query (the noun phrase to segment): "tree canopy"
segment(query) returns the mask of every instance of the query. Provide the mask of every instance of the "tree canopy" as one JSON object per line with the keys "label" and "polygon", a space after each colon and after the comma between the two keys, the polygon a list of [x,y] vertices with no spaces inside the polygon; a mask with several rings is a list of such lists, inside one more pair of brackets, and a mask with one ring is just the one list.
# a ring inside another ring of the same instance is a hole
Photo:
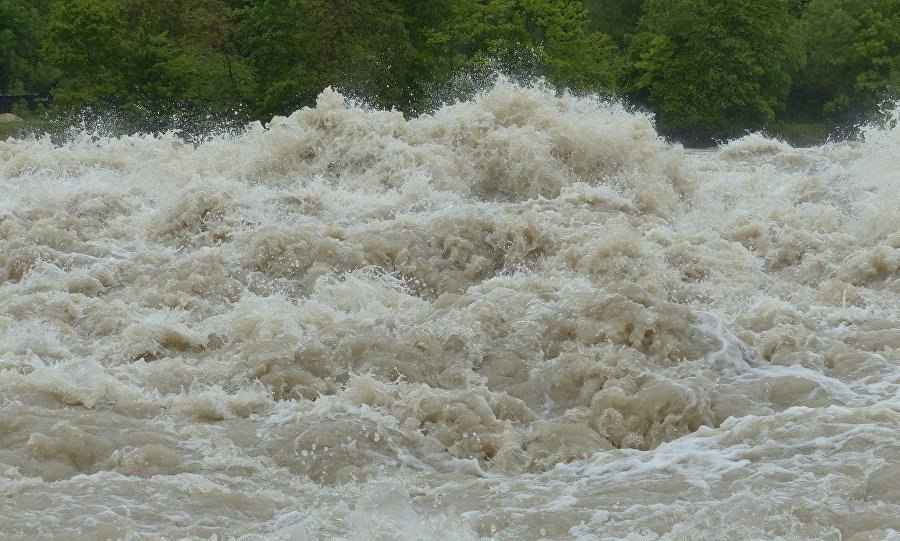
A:
{"label": "tree canopy", "polygon": [[42,27],[42,15],[38,7],[42,3],[25,0],[4,0],[0,5],[0,93],[14,93],[19,94],[29,91],[45,92],[49,89],[51,75],[40,59],[37,51],[40,46]]}
{"label": "tree canopy", "polygon": [[379,108],[397,108],[415,115],[473,90],[484,75],[502,71],[519,80],[541,77],[561,90],[618,96],[653,111],[663,133],[688,136],[725,136],[786,122],[845,122],[869,116],[900,88],[900,4],[895,0],[440,0],[425,2],[412,0],[6,0],[0,3],[0,93],[51,92],[57,108],[109,107],[162,112],[195,110],[243,113],[264,120],[312,104],[320,91],[329,85]]}
{"label": "tree canopy", "polygon": [[414,52],[405,25],[403,13],[396,4],[382,0],[261,0],[238,11],[238,16],[247,33],[242,50],[256,74],[259,87],[257,108],[260,114],[285,113],[312,102],[324,87],[333,86],[369,100],[376,106],[402,105],[407,101],[406,80]]}
{"label": "tree canopy", "polygon": [[788,91],[790,82],[786,66],[789,55],[788,31],[791,23],[787,0],[647,0],[638,27],[639,31],[630,41],[634,72],[631,89],[650,103],[659,116],[663,130],[684,131],[705,130],[728,135],[736,128],[759,128],[774,120]]}
{"label": "tree canopy", "polygon": [[801,21],[802,34],[806,37],[806,65],[796,89],[801,104],[808,116],[830,115],[843,119],[853,115],[864,116],[876,109],[883,100],[893,96],[900,85],[900,3],[895,0],[812,0],[803,14]]}

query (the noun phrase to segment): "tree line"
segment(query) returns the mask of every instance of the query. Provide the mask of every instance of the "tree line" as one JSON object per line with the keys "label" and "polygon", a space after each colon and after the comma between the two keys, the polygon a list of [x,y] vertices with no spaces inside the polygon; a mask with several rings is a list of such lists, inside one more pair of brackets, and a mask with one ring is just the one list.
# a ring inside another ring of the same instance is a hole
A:
{"label": "tree line", "polygon": [[111,108],[149,117],[190,111],[217,114],[237,111],[247,118],[267,119],[312,104],[322,89],[330,85],[377,108],[395,108],[416,115],[469,94],[498,70],[520,79],[542,77],[560,90],[620,97],[654,112],[661,132],[688,137],[725,137],[782,123],[850,123],[874,115],[900,88],[900,3],[896,0],[416,0],[3,0],[0,4],[0,93],[39,93],[53,95],[55,111]]}

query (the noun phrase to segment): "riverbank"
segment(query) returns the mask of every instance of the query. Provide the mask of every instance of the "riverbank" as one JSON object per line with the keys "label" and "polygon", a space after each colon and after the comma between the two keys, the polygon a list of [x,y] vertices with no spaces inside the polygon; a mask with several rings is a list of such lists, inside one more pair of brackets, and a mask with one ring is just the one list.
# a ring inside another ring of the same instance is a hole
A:
{"label": "riverbank", "polygon": [[31,117],[12,121],[0,122],[0,141],[4,141],[13,137],[21,137],[31,133],[50,133],[52,121],[46,118]]}
{"label": "riverbank", "polygon": [[[772,126],[762,131],[768,136],[784,141],[794,147],[808,147],[817,146],[822,144],[839,132],[837,127],[822,123],[816,124],[785,123]],[[19,137],[32,133],[50,133],[59,129],[60,121],[49,118],[32,117],[19,120],[6,122],[0,122],[0,141],[6,140],[12,137]],[[688,134],[676,134],[669,137],[670,140],[676,141],[688,148],[713,148],[727,138],[700,137]]]}
{"label": "riverbank", "polygon": [[16,121],[0,122],[0,140],[5,140],[10,137],[17,134],[21,128],[25,121],[17,120]]}
{"label": "riverbank", "polygon": [[840,133],[840,129],[835,126],[823,123],[806,124],[794,123],[786,123],[773,126],[770,130],[765,130],[768,135],[784,141],[790,144],[794,147],[803,147],[818,146],[825,143],[831,137],[833,137]]}
{"label": "riverbank", "polygon": [[[760,131],[768,137],[784,141],[794,147],[810,147],[822,145],[831,138],[847,139],[849,134],[846,129],[842,131],[838,126],[822,123],[782,123],[768,126]],[[685,148],[699,149],[714,148],[727,141],[740,137],[740,135],[719,134],[706,132],[702,133],[684,131],[686,132],[664,133],[668,140],[682,144]]]}

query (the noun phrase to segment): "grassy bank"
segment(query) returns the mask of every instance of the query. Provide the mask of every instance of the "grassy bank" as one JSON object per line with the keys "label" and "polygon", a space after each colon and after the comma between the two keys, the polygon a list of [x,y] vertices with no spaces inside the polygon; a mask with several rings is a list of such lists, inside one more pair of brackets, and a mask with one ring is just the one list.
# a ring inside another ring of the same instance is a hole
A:
{"label": "grassy bank", "polygon": [[33,117],[15,121],[7,122],[0,122],[0,141],[4,141],[13,137],[23,137],[35,133],[47,133],[52,129],[53,122],[46,118]]}
{"label": "grassy bank", "polygon": [[25,121],[11,121],[9,122],[0,122],[0,140],[5,140],[13,136],[19,135],[24,126],[27,124]]}

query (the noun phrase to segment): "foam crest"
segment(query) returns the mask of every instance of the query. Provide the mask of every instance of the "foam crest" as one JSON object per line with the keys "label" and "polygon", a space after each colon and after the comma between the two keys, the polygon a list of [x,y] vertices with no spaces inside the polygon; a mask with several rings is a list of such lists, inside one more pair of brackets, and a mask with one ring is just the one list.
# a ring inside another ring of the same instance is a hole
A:
{"label": "foam crest", "polygon": [[747,157],[757,155],[775,155],[790,152],[794,150],[790,145],[777,139],[767,137],[757,132],[755,132],[737,139],[729,141],[718,149],[721,154],[731,157]]}

